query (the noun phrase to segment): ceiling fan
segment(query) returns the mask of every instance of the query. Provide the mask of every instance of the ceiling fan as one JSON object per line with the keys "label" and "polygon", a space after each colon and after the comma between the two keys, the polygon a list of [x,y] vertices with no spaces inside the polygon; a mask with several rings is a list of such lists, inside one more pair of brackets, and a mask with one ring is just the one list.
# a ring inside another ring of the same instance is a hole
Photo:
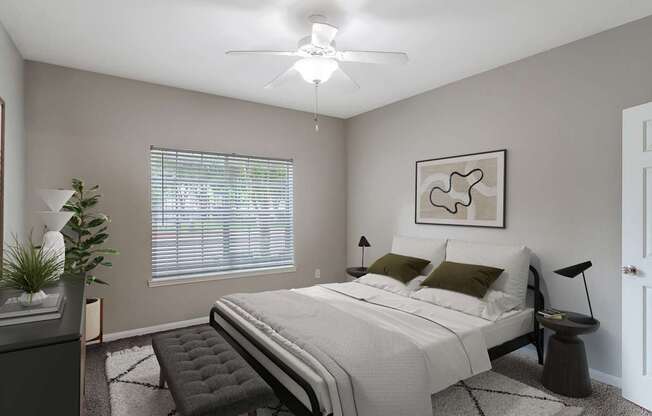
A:
{"label": "ceiling fan", "polygon": [[354,89],[358,89],[359,85],[340,67],[339,62],[350,62],[376,64],[405,64],[408,60],[407,54],[402,52],[338,50],[334,40],[338,32],[338,28],[326,22],[326,18],[321,15],[311,15],[308,20],[312,23],[312,33],[299,41],[297,51],[249,50],[238,50],[226,51],[227,55],[265,55],[284,56],[300,58],[293,65],[266,84],[264,88],[274,88],[284,84],[293,77],[296,73],[300,74],[304,81],[314,85],[315,89],[315,109],[314,114],[315,130],[318,130],[318,87],[328,81],[335,74],[345,81]]}

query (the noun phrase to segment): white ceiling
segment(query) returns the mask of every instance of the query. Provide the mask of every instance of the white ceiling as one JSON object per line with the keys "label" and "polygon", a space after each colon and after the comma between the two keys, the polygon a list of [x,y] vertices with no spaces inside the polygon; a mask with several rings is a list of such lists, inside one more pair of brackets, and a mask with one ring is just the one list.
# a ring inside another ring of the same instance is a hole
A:
{"label": "white ceiling", "polygon": [[328,1],[306,0],[0,0],[0,19],[26,59],[44,62],[294,109],[313,111],[312,86],[300,82],[274,90],[266,90],[263,86],[292,63],[294,58],[278,57],[224,56],[227,49],[294,49],[298,40],[309,33],[308,15],[318,13],[326,15],[340,30],[336,41],[339,49],[406,51],[411,61],[405,66],[382,66],[347,63],[342,65],[362,87],[349,93],[327,83],[321,88],[320,113],[347,118],[463,78],[652,14],[652,0],[340,0]]}

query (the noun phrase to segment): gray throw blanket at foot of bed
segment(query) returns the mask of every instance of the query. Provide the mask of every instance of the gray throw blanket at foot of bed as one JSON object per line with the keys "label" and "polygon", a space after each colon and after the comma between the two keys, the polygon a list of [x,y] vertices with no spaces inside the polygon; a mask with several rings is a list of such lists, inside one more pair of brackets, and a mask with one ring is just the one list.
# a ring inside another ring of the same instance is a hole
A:
{"label": "gray throw blanket at foot of bed", "polygon": [[[322,301],[292,291],[283,290],[250,294],[238,294],[226,296],[225,300],[236,305],[259,322],[258,328],[263,330],[261,322],[267,327],[267,332],[274,331],[315,358],[335,379],[343,414],[363,416],[428,416],[432,414],[426,358],[424,352],[406,337],[377,326]],[[291,353],[301,357],[285,345]]]}

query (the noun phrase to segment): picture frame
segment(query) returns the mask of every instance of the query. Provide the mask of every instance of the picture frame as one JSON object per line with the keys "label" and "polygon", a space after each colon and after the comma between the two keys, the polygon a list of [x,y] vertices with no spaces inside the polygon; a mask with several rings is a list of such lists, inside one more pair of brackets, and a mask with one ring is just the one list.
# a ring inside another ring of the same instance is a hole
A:
{"label": "picture frame", "polygon": [[415,224],[421,224],[505,228],[506,180],[507,149],[490,151],[415,161]]}

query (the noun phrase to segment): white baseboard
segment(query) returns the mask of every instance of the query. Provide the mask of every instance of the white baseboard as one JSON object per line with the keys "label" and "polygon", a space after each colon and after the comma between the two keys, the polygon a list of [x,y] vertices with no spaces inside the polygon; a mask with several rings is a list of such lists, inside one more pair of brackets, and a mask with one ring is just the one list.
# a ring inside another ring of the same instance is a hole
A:
{"label": "white baseboard", "polygon": [[[590,368],[589,369],[589,374],[591,378],[597,381],[619,388],[621,387],[621,378]],[[537,355],[535,347],[533,345],[529,345],[524,347],[519,351],[522,351],[537,360]]]}
{"label": "white baseboard", "polygon": [[166,323],[152,326],[105,334],[103,338],[104,342],[109,342],[125,338],[143,335],[176,329],[191,326],[205,324],[209,322],[209,316],[202,317],[188,320]]}
{"label": "white baseboard", "polygon": [[591,378],[597,381],[619,388],[621,388],[621,378],[590,368],[589,371]]}

